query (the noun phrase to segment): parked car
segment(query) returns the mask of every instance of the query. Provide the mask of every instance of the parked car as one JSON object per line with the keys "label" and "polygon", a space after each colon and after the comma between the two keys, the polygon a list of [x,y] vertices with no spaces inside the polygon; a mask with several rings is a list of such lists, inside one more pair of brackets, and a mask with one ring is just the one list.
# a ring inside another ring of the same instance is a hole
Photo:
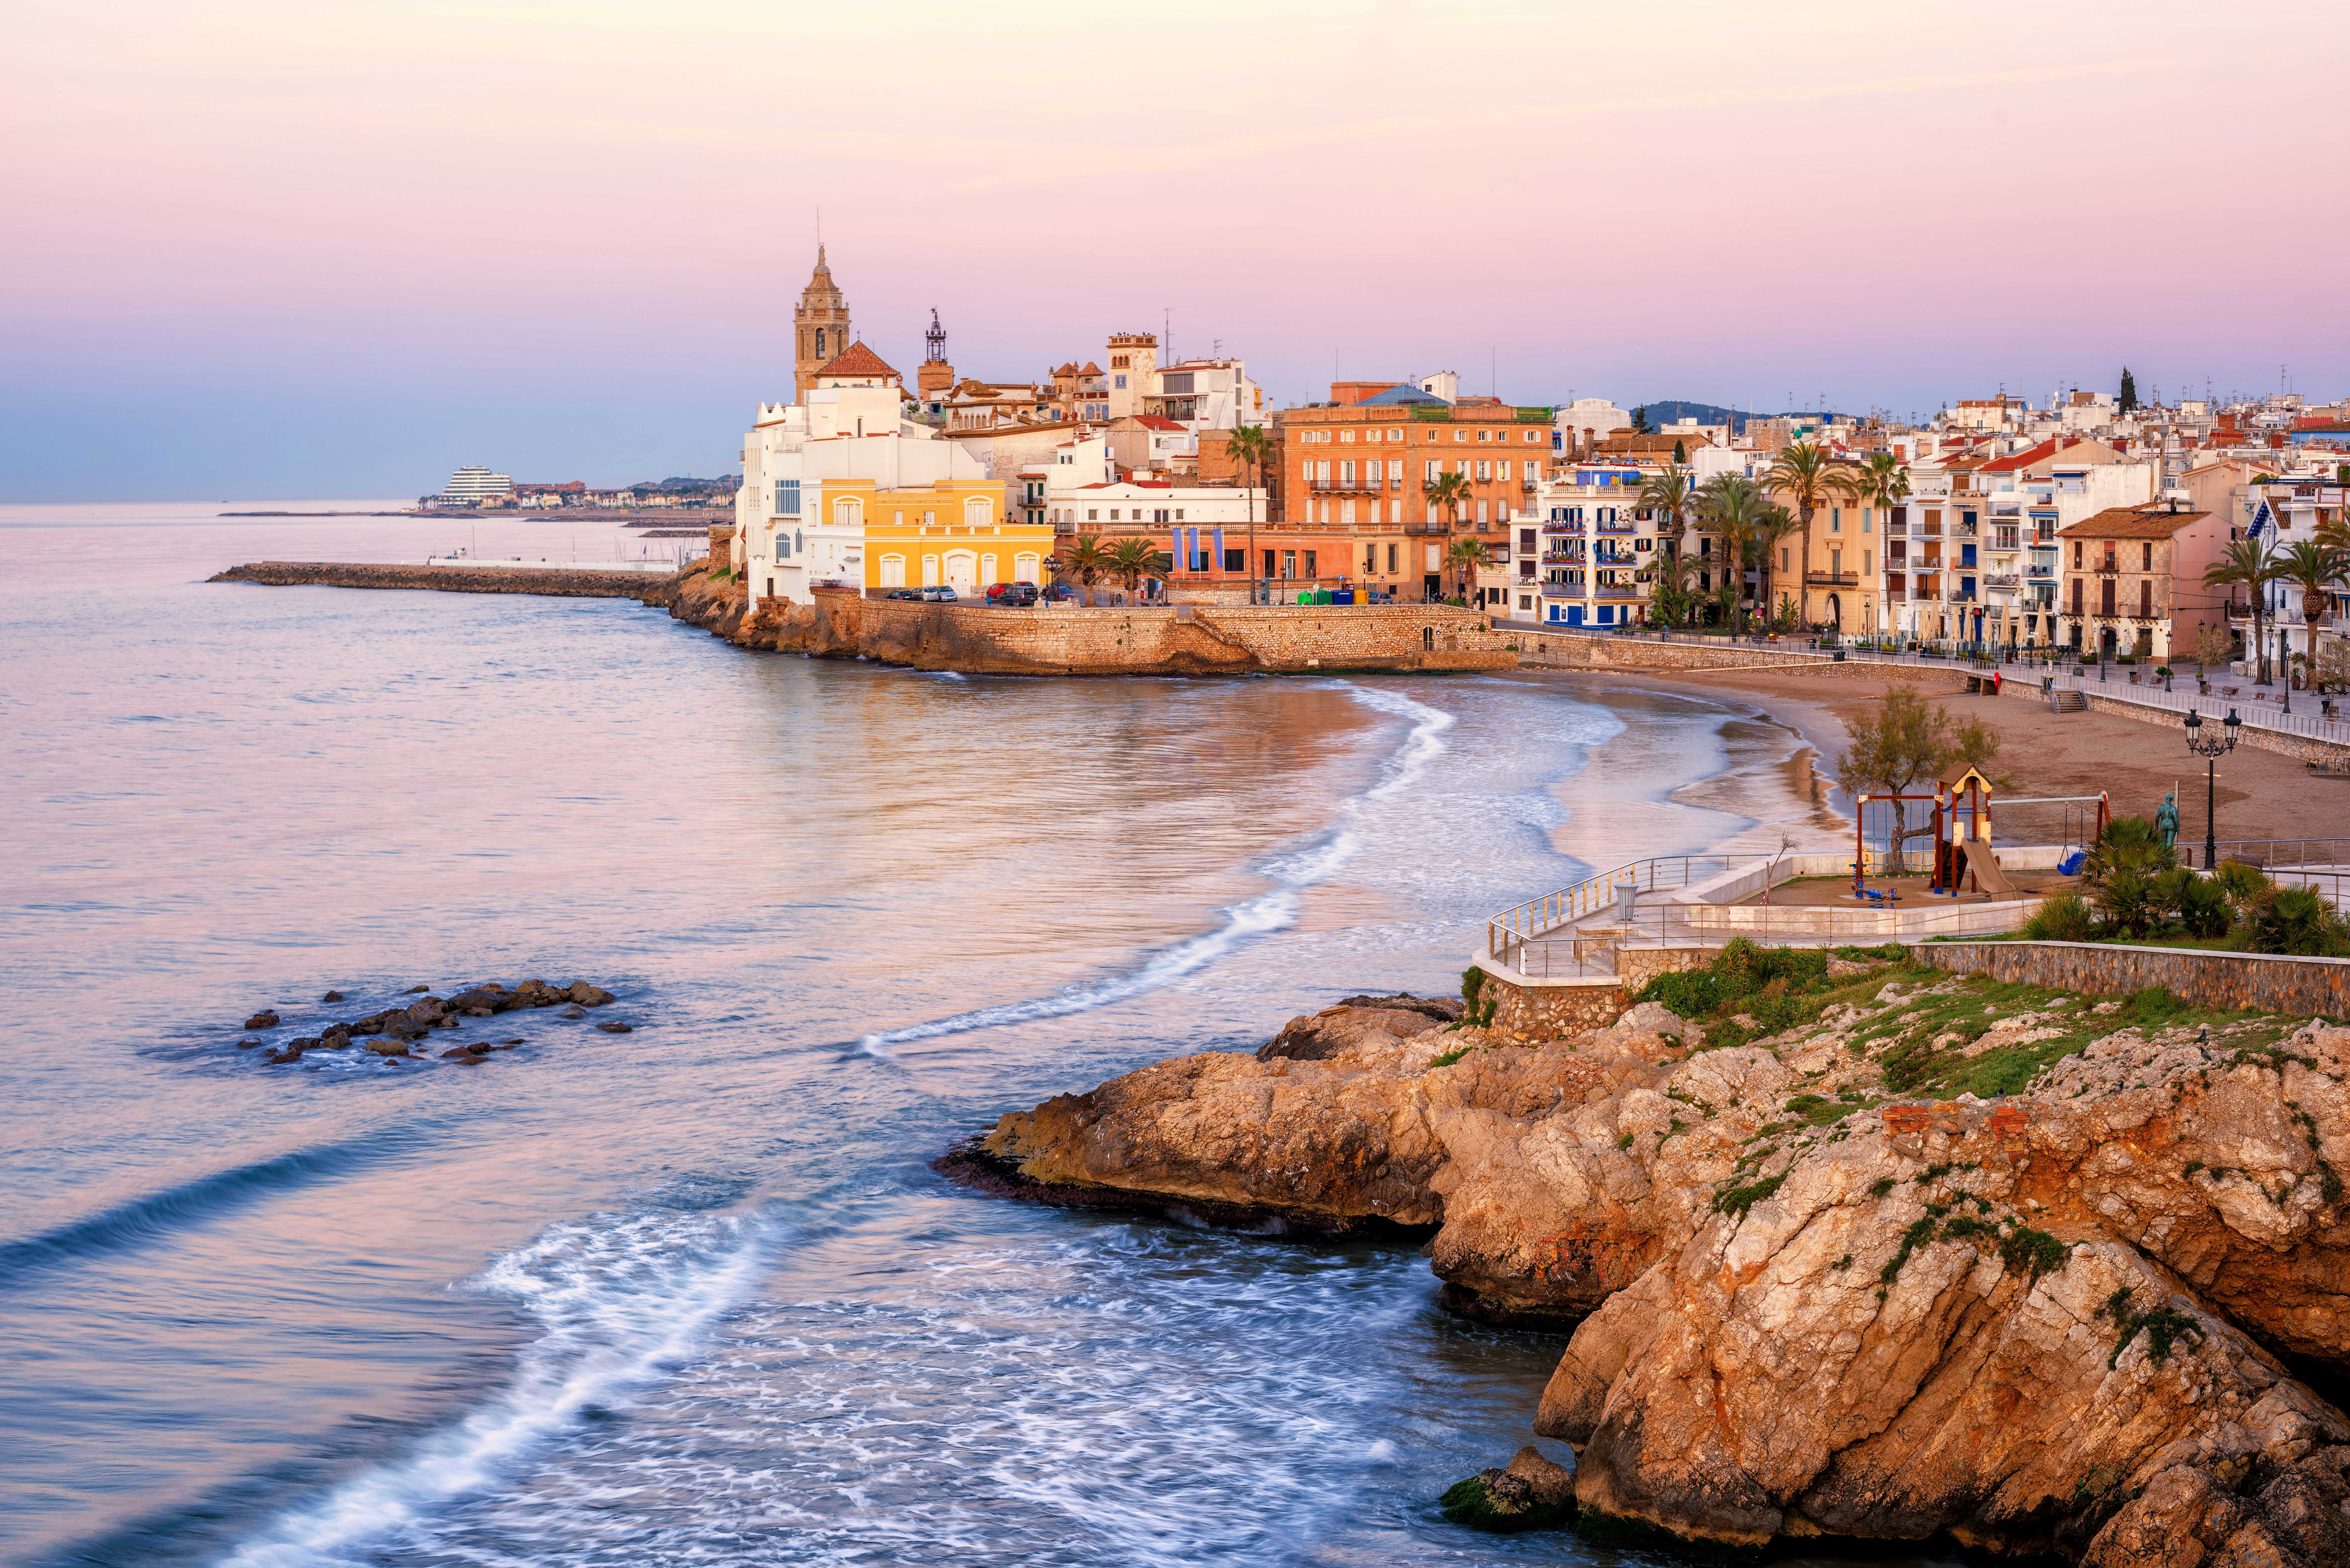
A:
{"label": "parked car", "polygon": [[1035,586],[1026,584],[1007,585],[1002,593],[992,597],[990,602],[993,605],[1005,607],[1031,607],[1038,603],[1038,595]]}
{"label": "parked car", "polygon": [[1042,597],[1046,602],[1072,602],[1078,597],[1076,588],[1066,583],[1055,583],[1044,591]]}
{"label": "parked car", "polygon": [[931,586],[920,589],[920,597],[925,602],[941,602],[950,603],[958,602],[958,596],[954,588],[949,585]]}
{"label": "parked car", "polygon": [[920,601],[923,597],[923,591],[919,588],[902,587],[889,590],[884,597],[889,600],[902,600]]}

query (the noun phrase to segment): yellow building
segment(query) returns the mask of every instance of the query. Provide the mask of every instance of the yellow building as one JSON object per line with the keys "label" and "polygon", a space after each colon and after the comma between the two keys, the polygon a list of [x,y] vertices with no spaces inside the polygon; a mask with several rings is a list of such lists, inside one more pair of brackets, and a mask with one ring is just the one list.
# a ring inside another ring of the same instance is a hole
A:
{"label": "yellow building", "polygon": [[868,590],[951,585],[960,596],[972,597],[994,583],[1024,581],[1042,584],[1055,539],[1052,526],[1009,520],[1004,483],[983,478],[944,478],[919,487],[889,488],[874,480],[850,478],[826,481],[821,488],[827,524],[818,536],[846,545],[854,538],[860,570],[854,579]]}

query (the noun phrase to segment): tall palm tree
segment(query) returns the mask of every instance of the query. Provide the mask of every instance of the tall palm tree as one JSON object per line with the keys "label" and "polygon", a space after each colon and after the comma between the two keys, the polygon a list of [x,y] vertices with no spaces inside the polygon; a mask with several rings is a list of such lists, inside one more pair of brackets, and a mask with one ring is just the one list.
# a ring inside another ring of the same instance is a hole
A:
{"label": "tall palm tree", "polygon": [[1087,590],[1087,604],[1091,603],[1092,589],[1097,581],[1112,570],[1111,556],[1097,535],[1080,534],[1063,546],[1055,558],[1059,574],[1076,577]]}
{"label": "tall palm tree", "polygon": [[1168,553],[1158,549],[1151,539],[1139,536],[1128,536],[1118,539],[1108,545],[1106,555],[1110,572],[1130,593],[1138,591],[1144,578],[1165,580],[1172,571],[1172,559]]}
{"label": "tall palm tree", "polygon": [[1699,490],[1696,508],[1701,525],[1722,540],[1725,567],[1725,601],[1734,633],[1742,632],[1743,568],[1754,547],[1756,535],[1769,513],[1778,511],[1760,485],[1743,476],[1725,473],[1710,480]]}
{"label": "tall palm tree", "polygon": [[1471,597],[1477,570],[1492,564],[1492,558],[1486,543],[1473,537],[1453,539],[1444,556],[1447,565],[1453,569],[1462,587],[1461,597],[1464,605],[1473,607]]}
{"label": "tall palm tree", "polygon": [[1471,499],[1471,483],[1467,473],[1456,471],[1440,472],[1423,484],[1423,496],[1431,507],[1441,507],[1448,514],[1450,530],[1458,530],[1461,507]]}
{"label": "tall palm tree", "polygon": [[1637,508],[1664,514],[1676,552],[1687,530],[1687,514],[1694,503],[1696,492],[1687,471],[1674,467],[1645,478],[1634,501]]}
{"label": "tall palm tree", "polygon": [[1246,471],[1250,481],[1248,486],[1248,556],[1252,604],[1258,599],[1256,573],[1259,562],[1254,538],[1255,507],[1253,490],[1259,486],[1266,464],[1272,460],[1275,447],[1263,426],[1241,425],[1231,431],[1226,450],[1236,467]]}
{"label": "tall palm tree", "polygon": [[1807,547],[1809,535],[1807,525],[1783,505],[1772,504],[1759,515],[1751,536],[1760,556],[1756,610],[1768,626],[1775,617],[1772,591],[1776,586],[1773,551],[1783,538],[1797,532],[1804,533]]}
{"label": "tall palm tree", "polygon": [[2269,666],[2264,634],[2264,587],[2282,575],[2281,563],[2265,540],[2257,535],[2230,542],[2220,559],[2204,571],[2203,585],[2226,587],[2244,587],[2250,598],[2250,616],[2252,622],[2256,684],[2269,683]]}
{"label": "tall palm tree", "polygon": [[1783,450],[1765,477],[1767,487],[1793,503],[1803,535],[1803,582],[1808,586],[1810,572],[1809,551],[1814,515],[1819,505],[1834,501],[1848,501],[1857,493],[1856,477],[1846,465],[1828,453],[1822,446],[1810,442],[1800,442]]}
{"label": "tall palm tree", "polygon": [[2325,544],[2303,541],[2287,547],[2278,557],[2278,578],[2301,589],[2307,658],[2314,662],[2317,653],[2316,628],[2326,614],[2330,588],[2350,576],[2350,552]]}
{"label": "tall palm tree", "polygon": [[1888,509],[1902,503],[1910,493],[1908,469],[1892,453],[1871,454],[1857,474],[1852,476],[1859,504],[1881,509]]}

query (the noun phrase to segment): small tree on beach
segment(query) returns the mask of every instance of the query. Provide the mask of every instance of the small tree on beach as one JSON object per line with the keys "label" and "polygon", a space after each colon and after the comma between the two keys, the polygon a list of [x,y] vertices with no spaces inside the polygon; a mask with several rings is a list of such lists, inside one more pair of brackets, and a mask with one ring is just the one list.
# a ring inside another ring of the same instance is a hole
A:
{"label": "small tree on beach", "polygon": [[[1914,687],[1897,683],[1887,691],[1877,709],[1847,721],[1848,744],[1835,760],[1838,781],[1850,795],[1895,796],[1909,794],[1919,782],[1937,777],[1952,758],[1953,742],[1946,712],[1921,698]],[[1930,823],[1914,830],[1907,826],[1908,802],[1896,801],[1894,847],[1898,857],[1908,838],[1932,833]],[[1990,742],[1995,755],[1996,737]]]}

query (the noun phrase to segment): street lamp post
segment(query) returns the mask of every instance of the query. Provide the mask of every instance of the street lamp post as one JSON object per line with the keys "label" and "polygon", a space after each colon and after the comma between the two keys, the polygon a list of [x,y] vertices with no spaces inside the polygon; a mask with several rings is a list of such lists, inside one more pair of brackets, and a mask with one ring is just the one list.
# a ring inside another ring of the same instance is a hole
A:
{"label": "street lamp post", "polygon": [[2292,687],[2289,649],[2289,631],[2283,626],[2278,628],[2279,645],[2279,669],[2282,679],[2282,711],[2288,715],[2291,711],[2291,696]]}
{"label": "street lamp post", "polygon": [[2203,722],[2199,712],[2190,710],[2185,719],[2186,740],[2191,753],[2207,757],[2207,836],[2204,868],[2207,873],[2216,870],[2216,757],[2233,750],[2241,722],[2232,707],[2224,721],[2222,733],[2206,738],[2202,733]]}

